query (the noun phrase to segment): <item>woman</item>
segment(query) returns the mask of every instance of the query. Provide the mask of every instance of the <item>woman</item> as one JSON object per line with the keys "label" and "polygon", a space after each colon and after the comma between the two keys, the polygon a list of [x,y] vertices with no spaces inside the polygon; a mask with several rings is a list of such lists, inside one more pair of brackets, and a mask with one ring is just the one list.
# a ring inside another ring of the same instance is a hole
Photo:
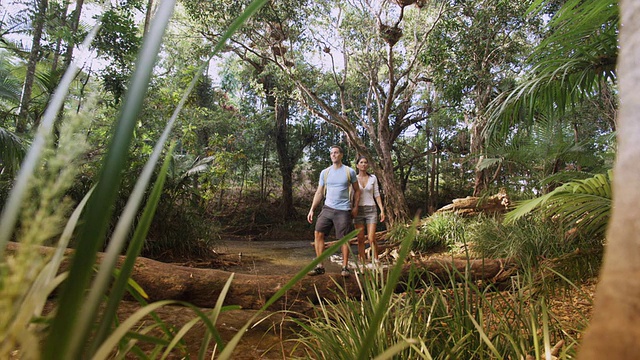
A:
{"label": "woman", "polygon": [[357,178],[360,188],[360,198],[358,206],[358,212],[354,220],[355,228],[359,230],[357,237],[358,243],[358,251],[359,257],[362,263],[366,260],[365,253],[365,224],[367,229],[368,240],[372,250],[372,263],[376,263],[378,259],[378,254],[375,236],[378,215],[376,207],[376,202],[380,210],[380,221],[384,223],[385,217],[384,210],[379,191],[379,187],[377,179],[374,175],[368,173],[369,166],[368,161],[365,156],[359,156],[356,162],[357,174]]}

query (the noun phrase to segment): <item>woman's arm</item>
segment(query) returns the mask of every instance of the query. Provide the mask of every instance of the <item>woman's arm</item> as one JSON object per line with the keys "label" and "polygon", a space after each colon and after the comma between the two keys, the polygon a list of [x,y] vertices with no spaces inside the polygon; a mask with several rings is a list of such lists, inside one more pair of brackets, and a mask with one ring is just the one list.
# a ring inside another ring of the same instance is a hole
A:
{"label": "woman's arm", "polygon": [[380,222],[384,222],[386,217],[385,214],[384,209],[381,198],[382,197],[378,196],[374,198],[377,204],[380,209]]}
{"label": "woman's arm", "polygon": [[380,222],[384,222],[386,218],[384,209],[382,201],[380,195],[379,191],[379,187],[377,179],[377,177],[373,177],[374,181],[373,192],[375,201],[377,204],[380,210]]}

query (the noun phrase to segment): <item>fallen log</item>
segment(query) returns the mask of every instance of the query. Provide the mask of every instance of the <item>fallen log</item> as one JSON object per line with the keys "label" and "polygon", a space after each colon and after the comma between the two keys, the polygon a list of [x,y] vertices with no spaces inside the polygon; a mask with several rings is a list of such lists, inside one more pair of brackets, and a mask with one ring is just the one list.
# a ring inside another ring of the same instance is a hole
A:
{"label": "fallen log", "polygon": [[470,217],[477,216],[481,214],[502,214],[508,211],[509,207],[511,206],[511,202],[505,190],[501,188],[501,191],[494,195],[486,197],[476,197],[468,196],[464,198],[453,199],[451,204],[449,204],[437,210],[436,213],[453,213],[465,217]]}
{"label": "fallen log", "polygon": [[[193,268],[169,264],[142,257],[138,257],[131,277],[144,289],[150,301],[167,300],[181,300],[206,309],[214,307],[218,297],[232,273],[215,269]],[[269,310],[289,310],[305,312],[319,302],[318,296],[331,302],[345,297],[360,297],[360,290],[355,274],[343,279],[339,274],[328,274],[313,277],[305,276],[299,281],[282,297],[271,306]],[[466,273],[470,279],[488,282],[499,282],[505,280],[514,267],[513,263],[505,260],[467,260],[441,258],[421,261],[414,260],[403,267],[402,280],[406,282],[411,274],[416,274],[416,268],[423,279],[439,279],[444,283],[448,282],[449,274],[457,274],[457,278]],[[245,309],[259,309],[294,276],[290,275],[261,275],[236,273],[228,293],[224,301],[224,305],[238,305]],[[68,249],[66,258],[61,267],[62,272],[68,268],[73,251]],[[20,245],[10,242],[7,249],[9,254]],[[39,247],[43,253],[51,252],[52,248]],[[401,283],[395,291],[402,291],[403,287]],[[99,253],[97,262],[101,261],[103,253]],[[118,266],[122,263],[124,257],[119,257]],[[338,291],[339,286],[344,292]]]}

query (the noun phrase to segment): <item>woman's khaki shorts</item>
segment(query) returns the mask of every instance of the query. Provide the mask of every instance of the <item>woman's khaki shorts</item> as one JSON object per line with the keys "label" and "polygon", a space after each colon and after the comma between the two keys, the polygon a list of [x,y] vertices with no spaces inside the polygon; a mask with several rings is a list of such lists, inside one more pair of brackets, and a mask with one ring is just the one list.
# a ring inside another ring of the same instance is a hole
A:
{"label": "woman's khaki shorts", "polygon": [[354,224],[377,224],[378,218],[377,209],[375,205],[373,206],[359,206],[357,215],[354,220]]}

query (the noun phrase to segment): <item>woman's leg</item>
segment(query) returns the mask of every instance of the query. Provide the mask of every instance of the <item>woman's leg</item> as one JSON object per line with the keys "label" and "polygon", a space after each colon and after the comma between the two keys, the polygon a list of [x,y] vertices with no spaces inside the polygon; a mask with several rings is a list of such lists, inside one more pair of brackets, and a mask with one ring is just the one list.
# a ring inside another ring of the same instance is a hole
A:
{"label": "woman's leg", "polygon": [[[377,244],[375,236],[376,230],[376,225],[378,224],[372,223],[371,224],[367,224],[368,240],[372,251],[372,262],[378,260],[378,253]],[[364,248],[364,243],[363,246]]]}
{"label": "woman's leg", "polygon": [[358,252],[358,256],[360,260],[363,264],[366,259],[365,250],[365,225],[363,224],[355,224],[355,228],[359,230],[357,234]]}

